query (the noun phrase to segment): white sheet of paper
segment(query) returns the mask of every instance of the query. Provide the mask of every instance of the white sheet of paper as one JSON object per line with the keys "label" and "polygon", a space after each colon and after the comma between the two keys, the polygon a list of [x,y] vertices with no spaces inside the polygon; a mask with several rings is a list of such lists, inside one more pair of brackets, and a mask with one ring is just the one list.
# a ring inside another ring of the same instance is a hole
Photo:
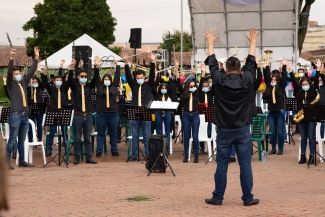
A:
{"label": "white sheet of paper", "polygon": [[152,109],[175,109],[175,111],[178,107],[179,103],[177,102],[172,102],[164,101],[166,102],[158,101],[153,101],[150,107]]}

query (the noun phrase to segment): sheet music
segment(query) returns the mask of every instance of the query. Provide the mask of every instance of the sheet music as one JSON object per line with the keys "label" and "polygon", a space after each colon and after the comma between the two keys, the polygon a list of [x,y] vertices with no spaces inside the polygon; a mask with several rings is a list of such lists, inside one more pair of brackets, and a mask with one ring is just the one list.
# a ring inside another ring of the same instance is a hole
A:
{"label": "sheet music", "polygon": [[178,102],[164,101],[165,102],[161,101],[153,101],[150,107],[152,109],[175,109],[175,110],[177,109],[179,104]]}

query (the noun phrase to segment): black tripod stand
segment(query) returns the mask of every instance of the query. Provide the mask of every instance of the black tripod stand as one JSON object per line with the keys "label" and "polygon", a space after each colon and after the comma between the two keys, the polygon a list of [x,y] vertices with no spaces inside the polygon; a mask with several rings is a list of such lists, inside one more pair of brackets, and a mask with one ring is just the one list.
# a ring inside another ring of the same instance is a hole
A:
{"label": "black tripod stand", "polygon": [[[117,102],[118,108],[118,113],[121,120],[124,119],[126,119],[127,114],[126,110],[126,106],[130,104],[129,103],[123,102],[119,102],[118,104]],[[127,126],[122,124],[124,123],[121,123],[119,127],[121,128],[121,132],[122,130],[122,128],[125,127],[125,131],[124,135],[121,136],[121,141],[127,142],[127,136],[128,138],[126,127]],[[124,138],[126,139],[123,139]]]}
{"label": "black tripod stand", "polygon": [[[288,111],[297,111],[297,100],[294,98],[285,98],[285,109]],[[288,136],[288,141],[289,145],[290,145],[292,141],[294,147],[295,143],[295,142],[293,138],[293,132],[291,132],[291,130],[292,116],[288,115],[288,120],[287,125],[288,123],[287,132],[286,136]]]}
{"label": "black tripod stand", "polygon": [[127,160],[126,163],[133,157],[133,154],[137,152],[138,153],[137,158],[137,160],[143,162],[140,156],[140,152],[145,161],[147,162],[147,160],[142,151],[140,148],[139,140],[140,134],[140,127],[141,121],[152,121],[151,118],[151,112],[146,109],[146,107],[142,107],[127,105],[129,106],[126,106],[127,115],[127,119],[130,120],[137,120],[138,122],[138,139],[137,137],[138,143],[137,148],[134,150]]}
{"label": "black tripod stand", "polygon": [[[205,109],[205,120],[206,122],[210,122],[212,125],[213,123],[215,111],[215,107],[209,107]],[[213,156],[217,151],[217,147],[216,147],[205,163],[206,165],[210,160],[212,157],[216,162],[216,160]],[[211,138],[213,134],[213,133],[212,131],[211,134]],[[217,138],[212,138],[215,139]],[[212,144],[207,144],[210,145]]]}
{"label": "black tripod stand", "polygon": [[[46,113],[46,117],[45,121],[44,126],[54,126],[58,127],[59,126],[70,126],[70,122],[72,113],[72,109],[48,109]],[[62,161],[64,163],[68,169],[68,163],[65,159],[63,155],[61,153],[61,136],[66,134],[65,133],[65,127],[62,127],[63,133],[62,131],[62,135],[58,133],[58,139],[59,145],[57,154],[49,161],[43,166],[45,167],[52,161],[58,165],[61,166]],[[58,158],[58,163],[54,160],[57,156]],[[65,137],[64,135],[64,139],[66,139]]]}
{"label": "black tripod stand", "polygon": [[[315,105],[305,104],[303,105],[304,115],[304,121],[313,122],[320,122],[325,121],[325,112],[324,114],[325,105]],[[311,162],[306,166],[310,167],[312,160],[314,161],[314,165],[317,166],[320,162],[317,163],[316,160],[316,156],[317,154],[320,158],[320,160],[325,160],[323,156],[316,150],[316,140],[314,143],[315,148],[315,152],[312,156],[312,159],[308,162]]]}

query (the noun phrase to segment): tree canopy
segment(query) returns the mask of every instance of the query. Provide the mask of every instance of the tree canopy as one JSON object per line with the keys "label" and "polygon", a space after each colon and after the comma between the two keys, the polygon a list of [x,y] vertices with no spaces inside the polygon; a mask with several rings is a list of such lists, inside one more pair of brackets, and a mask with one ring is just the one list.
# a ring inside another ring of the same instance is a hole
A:
{"label": "tree canopy", "polygon": [[[183,52],[191,52],[193,48],[192,39],[192,35],[188,32],[183,32]],[[175,44],[175,50],[176,52],[180,52],[181,50],[181,33],[179,30],[175,30],[174,33],[170,34],[170,37],[174,39],[172,41],[171,39],[171,46],[173,45],[172,44]],[[159,49],[164,49],[168,50],[168,39],[167,41],[165,40],[169,38],[169,32],[165,32],[163,35],[162,39],[163,41],[164,42],[160,43]],[[171,48],[173,52],[173,47],[172,47]]]}
{"label": "tree canopy", "polygon": [[[110,9],[105,0],[66,0],[62,1],[52,0],[45,0],[43,4],[37,3],[34,8],[34,13],[37,14],[22,26],[25,31],[33,30],[33,37],[27,37],[27,47],[26,52],[28,56],[33,55],[33,46],[39,46],[42,51],[46,50],[47,56],[51,55],[77,38],[86,33],[93,38],[106,47],[110,44],[115,41],[114,31],[117,24],[116,20],[112,15]],[[39,53],[43,59],[44,57],[44,52]]]}

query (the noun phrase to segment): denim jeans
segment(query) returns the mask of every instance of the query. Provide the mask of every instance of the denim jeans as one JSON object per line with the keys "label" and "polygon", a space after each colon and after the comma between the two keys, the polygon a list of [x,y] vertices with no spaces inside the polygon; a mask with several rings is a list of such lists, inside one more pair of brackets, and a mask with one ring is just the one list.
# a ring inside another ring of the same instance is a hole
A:
{"label": "denim jeans", "polygon": [[117,132],[119,124],[119,117],[117,112],[97,112],[96,116],[97,136],[97,144],[96,153],[103,153],[103,146],[105,141],[106,133],[106,127],[107,129],[108,135],[110,136],[110,140],[111,152],[112,153],[118,152],[117,141]]}
{"label": "denim jeans", "polygon": [[240,179],[242,191],[242,195],[241,199],[246,203],[248,203],[252,201],[254,195],[252,194],[253,182],[253,178],[251,164],[252,143],[251,139],[250,130],[250,125],[244,127],[232,129],[224,128],[217,127],[217,154],[216,158],[217,166],[216,171],[214,176],[215,182],[215,190],[212,192],[214,200],[222,204],[227,183],[227,173],[230,154],[232,146],[233,145],[235,146],[238,160],[240,168]]}
{"label": "denim jeans", "polygon": [[17,136],[18,138],[18,142],[19,162],[24,161],[24,144],[26,137],[27,131],[29,126],[29,122],[28,115],[23,115],[15,113],[11,113],[9,117],[8,122],[10,130],[9,138],[6,151],[6,159],[9,163],[12,150],[12,148],[16,145],[17,141]]}
{"label": "denim jeans", "polygon": [[[151,121],[140,121],[140,125],[142,130],[144,147],[145,149],[145,156],[148,157],[149,155],[149,147],[148,145],[149,141],[149,137],[151,134]],[[139,130],[138,128],[139,124],[137,120],[130,120],[131,127],[132,131],[132,149],[133,157],[136,158],[138,157],[139,151],[135,152],[138,146]]]}
{"label": "denim jeans", "polygon": [[321,138],[324,138],[325,122],[321,122],[320,133]]}
{"label": "denim jeans", "polygon": [[199,112],[184,112],[182,118],[182,124],[184,135],[184,154],[187,155],[188,155],[189,151],[189,140],[191,137],[191,133],[192,131],[193,144],[194,154],[195,156],[198,155],[198,151],[199,141],[198,136],[200,124]]}
{"label": "denim jeans", "polygon": [[232,145],[230,156],[233,157],[235,157],[236,153],[236,150],[234,145]]}
{"label": "denim jeans", "polygon": [[[46,151],[52,151],[53,141],[55,133],[57,133],[57,131],[58,127],[56,126],[50,126],[49,138],[48,145],[48,150]],[[64,132],[65,132],[65,139],[68,139],[67,128],[66,126],[61,126],[61,131]],[[62,147],[66,148],[66,143],[64,139],[64,138],[61,137]]]}
{"label": "denim jeans", "polygon": [[[169,148],[170,146],[170,133],[171,117],[171,113],[169,112],[165,112],[165,116],[163,118],[165,128],[165,132],[167,139],[167,144]],[[155,113],[156,123],[156,128],[157,134],[161,134],[162,130],[162,116],[161,112],[157,112]]]}
{"label": "denim jeans", "polygon": [[307,141],[307,137],[309,141],[310,154],[314,154],[315,152],[315,147],[316,141],[315,134],[316,122],[307,122],[303,120],[302,121],[298,123],[301,139],[301,154],[305,154],[306,153]]}
{"label": "denim jeans", "polygon": [[117,140],[120,141],[121,139],[121,129],[120,125],[121,123],[121,119],[119,115],[119,123],[117,129]]}
{"label": "denim jeans", "polygon": [[270,125],[271,133],[271,138],[272,150],[276,150],[276,145],[277,137],[278,135],[278,143],[279,151],[283,151],[284,139],[284,135],[283,131],[284,127],[284,118],[285,118],[284,114],[285,110],[283,109],[282,109],[278,111],[270,111],[268,115],[268,120]]}
{"label": "denim jeans", "polygon": [[[42,129],[43,115],[37,115],[35,116],[29,116],[29,119],[33,121],[37,127],[37,135],[38,141],[43,141],[42,138]],[[32,142],[32,130],[31,125],[29,125],[29,129],[28,134],[29,142]],[[35,122],[36,119],[36,124]]]}
{"label": "denim jeans", "polygon": [[91,159],[92,155],[91,154],[91,145],[90,136],[93,123],[93,119],[92,115],[88,115],[86,116],[74,114],[73,123],[74,131],[75,135],[74,152],[74,156],[76,160],[79,160],[81,155],[80,151],[81,141],[82,134],[83,134],[85,151],[86,159]]}

